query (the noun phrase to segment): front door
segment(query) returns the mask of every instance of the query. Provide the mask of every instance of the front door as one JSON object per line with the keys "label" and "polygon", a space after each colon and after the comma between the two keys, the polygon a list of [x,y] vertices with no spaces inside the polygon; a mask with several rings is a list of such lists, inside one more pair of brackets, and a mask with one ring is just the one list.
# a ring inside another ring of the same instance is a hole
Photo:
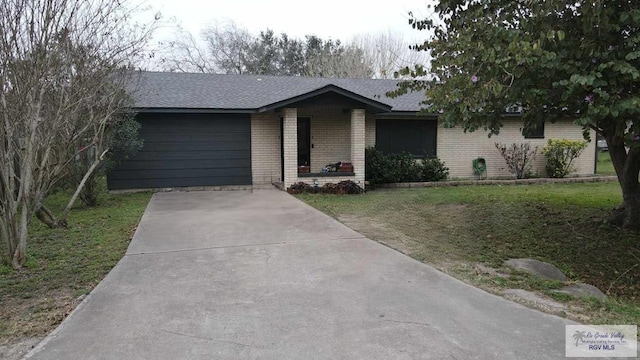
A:
{"label": "front door", "polygon": [[310,118],[298,118],[297,123],[297,142],[298,162],[298,166],[310,166],[311,145],[310,126]]}

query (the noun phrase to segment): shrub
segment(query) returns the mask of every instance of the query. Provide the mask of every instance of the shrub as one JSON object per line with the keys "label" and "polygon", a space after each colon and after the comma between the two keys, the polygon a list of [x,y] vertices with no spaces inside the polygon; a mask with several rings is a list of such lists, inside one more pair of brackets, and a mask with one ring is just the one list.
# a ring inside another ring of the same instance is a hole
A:
{"label": "shrub", "polygon": [[575,159],[580,156],[581,152],[586,148],[588,142],[584,141],[561,139],[550,139],[543,149],[543,153],[546,158],[546,170],[549,177],[556,178],[562,178],[574,171],[572,164]]}
{"label": "shrub", "polygon": [[[107,172],[111,170],[125,160],[134,155],[143,147],[143,141],[139,135],[141,124],[135,118],[133,114],[126,114],[120,118],[116,119],[107,133],[107,138],[109,151],[101,164],[87,180],[79,195],[82,202],[89,206],[95,206],[98,202],[98,195],[101,191],[102,178],[106,176]],[[71,165],[69,181],[71,188],[75,188],[80,182],[82,178],[91,164],[95,149],[92,148],[77,155],[77,161]]]}
{"label": "shrub", "polygon": [[421,168],[412,155],[407,153],[393,154],[385,154],[381,151],[372,147],[365,150],[365,163],[366,172],[365,177],[371,184],[375,184],[420,181],[421,177]]}
{"label": "shrub", "polygon": [[427,157],[422,161],[417,161],[410,153],[386,154],[373,147],[367,149],[365,153],[366,171],[366,179],[372,184],[427,181],[439,181],[447,178],[449,173],[448,169],[440,159]]}
{"label": "shrub", "polygon": [[288,193],[293,194],[311,193],[315,193],[315,189],[312,185],[302,182],[297,182],[299,183],[292,184],[287,190]]}
{"label": "shrub", "polygon": [[313,193],[334,194],[360,194],[364,193],[364,189],[354,182],[350,180],[345,180],[347,181],[342,181],[336,184],[332,183],[327,183],[320,187],[316,188],[309,184],[303,182],[299,182],[292,185],[286,191],[291,194]]}
{"label": "shrub", "polygon": [[445,163],[438,158],[431,158],[425,157],[421,167],[421,175],[422,181],[438,181],[447,179],[449,175],[449,169],[445,165]]}
{"label": "shrub", "polygon": [[508,168],[511,173],[515,174],[517,179],[522,179],[530,176],[531,163],[535,158],[537,154],[538,148],[537,146],[532,148],[529,142],[518,144],[514,143],[508,146],[509,145],[498,143],[494,144],[506,162]]}
{"label": "shrub", "polygon": [[364,189],[362,189],[359,185],[354,182],[350,180],[346,180],[338,183],[339,184],[328,183],[322,186],[319,190],[320,193],[329,194],[360,194],[364,193]]}

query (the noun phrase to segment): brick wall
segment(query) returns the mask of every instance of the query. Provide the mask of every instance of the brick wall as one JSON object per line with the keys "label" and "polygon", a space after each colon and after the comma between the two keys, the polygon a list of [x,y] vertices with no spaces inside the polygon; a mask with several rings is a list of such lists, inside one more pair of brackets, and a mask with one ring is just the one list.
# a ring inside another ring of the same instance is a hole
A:
{"label": "brick wall", "polygon": [[297,119],[298,117],[296,108],[285,108],[283,111],[283,133],[284,139],[283,143],[284,153],[284,181],[285,188],[298,181],[297,178]]}
{"label": "brick wall", "polygon": [[302,118],[305,117],[310,117],[311,153],[311,172],[320,172],[322,168],[328,164],[335,163],[341,161],[351,161],[350,146],[350,113],[344,113],[340,107],[326,106],[310,106],[298,108],[298,117]]}
{"label": "brick wall", "polygon": [[365,179],[365,140],[366,136],[365,132],[366,124],[366,115],[364,109],[354,109],[351,111],[350,128],[350,133],[351,161],[354,168],[355,178],[355,182],[363,186]]}
{"label": "brick wall", "polygon": [[[465,134],[459,127],[449,129],[438,127],[437,144],[437,153],[450,169],[450,178],[473,178],[472,160],[482,156],[487,162],[487,176],[491,178],[505,178],[514,177],[508,171],[504,160],[493,144],[499,142],[510,144],[528,142],[539,147],[539,153],[534,163],[533,173],[542,176],[546,175],[544,169],[545,159],[541,152],[542,148],[550,138],[561,138],[582,140],[582,130],[568,121],[545,124],[545,139],[525,139],[521,134],[521,123],[516,120],[507,120],[499,135],[488,138],[486,132],[480,131]],[[340,107],[316,106],[297,109],[297,117],[311,117],[311,141],[314,146],[311,150],[311,172],[318,172],[327,164],[339,161],[350,161],[357,167],[352,158],[351,147],[351,113],[342,111]],[[281,153],[280,120],[284,113],[270,112],[252,115],[252,162],[253,184],[258,185],[281,181]],[[595,142],[591,142],[575,162],[576,171],[574,175],[593,175],[595,156]],[[375,116],[366,113],[364,123],[365,134],[364,139],[366,147],[375,146]],[[296,134],[289,145],[296,153],[290,156],[297,165],[297,128],[289,130],[291,134]],[[347,178],[318,178],[321,185],[327,182],[337,183]],[[363,181],[363,171],[357,172],[355,181]],[[298,182],[297,176],[292,176],[288,183]],[[312,179],[305,178],[308,183]]]}
{"label": "brick wall", "polygon": [[282,181],[281,154],[280,115],[273,112],[266,112],[268,113],[253,114],[251,120],[251,142],[252,164],[253,185],[268,184],[277,181]]}
{"label": "brick wall", "polygon": [[[460,127],[447,129],[442,127],[438,127],[437,140],[437,156],[444,161],[449,169],[451,178],[471,178],[475,177],[472,166],[473,158],[482,157],[487,161],[487,174],[488,178],[513,177],[506,167],[506,163],[493,144],[497,142],[508,144],[530,142],[532,146],[538,146],[538,154],[532,168],[533,175],[546,176],[545,167],[545,159],[541,152],[548,139],[566,139],[583,140],[581,127],[573,125],[571,121],[563,121],[545,124],[545,139],[526,139],[521,135],[522,123],[518,120],[506,120],[498,136],[488,137],[486,132],[480,130],[475,132],[465,134]],[[574,165],[577,171],[571,175],[590,175],[594,174],[595,148],[595,141],[592,141],[579,158],[575,160]],[[593,132],[590,138],[595,139],[595,135]]]}

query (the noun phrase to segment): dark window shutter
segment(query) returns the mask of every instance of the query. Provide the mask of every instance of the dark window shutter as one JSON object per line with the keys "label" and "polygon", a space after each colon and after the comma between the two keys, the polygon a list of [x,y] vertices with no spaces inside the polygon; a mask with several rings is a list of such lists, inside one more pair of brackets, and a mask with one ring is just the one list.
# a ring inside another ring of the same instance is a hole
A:
{"label": "dark window shutter", "polygon": [[395,119],[378,119],[376,122],[376,148],[386,153],[397,153],[406,152],[419,157],[423,156],[425,153],[431,156],[436,156],[437,121],[433,120],[417,120]]}

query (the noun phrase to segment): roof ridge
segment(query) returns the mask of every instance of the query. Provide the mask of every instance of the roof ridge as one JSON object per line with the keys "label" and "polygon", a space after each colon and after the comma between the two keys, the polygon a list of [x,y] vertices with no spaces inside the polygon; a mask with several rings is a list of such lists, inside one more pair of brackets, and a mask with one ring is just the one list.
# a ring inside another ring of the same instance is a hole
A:
{"label": "roof ridge", "polygon": [[179,76],[187,75],[188,76],[194,75],[195,76],[208,76],[231,77],[260,77],[285,79],[295,78],[309,80],[326,80],[330,81],[334,80],[341,81],[370,81],[381,82],[385,81],[390,82],[400,82],[405,80],[399,79],[384,79],[368,78],[346,77],[324,77],[312,76],[290,75],[281,75],[259,74],[226,74],[216,73],[194,72],[161,71],[153,70],[139,70],[138,72],[142,74],[174,75]]}

